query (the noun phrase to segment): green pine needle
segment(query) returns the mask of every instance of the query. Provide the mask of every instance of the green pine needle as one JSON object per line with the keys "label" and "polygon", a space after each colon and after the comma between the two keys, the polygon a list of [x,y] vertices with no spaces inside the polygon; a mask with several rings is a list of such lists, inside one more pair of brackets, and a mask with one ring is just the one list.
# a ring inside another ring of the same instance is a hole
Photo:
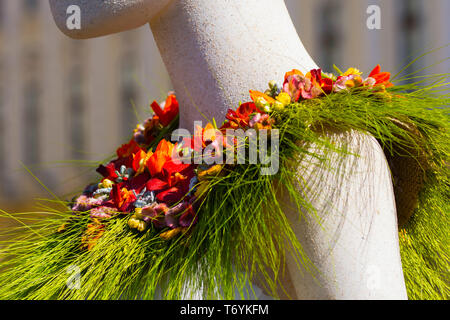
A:
{"label": "green pine needle", "polygon": [[[81,238],[90,220],[88,213],[75,215],[70,211],[55,210],[44,204],[40,207],[46,214],[30,224],[27,215],[22,213],[11,214],[1,211],[0,217],[18,221],[20,226],[0,230],[0,299],[177,299],[191,297],[197,289],[203,291],[203,298],[235,299],[236,293],[244,299],[254,289],[246,285],[258,276],[263,278],[266,291],[276,297],[287,254],[291,255],[299,266],[314,274],[315,269],[303,251],[277,199],[280,192],[287,192],[293,204],[302,215],[316,216],[314,209],[304,197],[296,191],[296,179],[292,172],[295,158],[305,159],[312,157],[325,164],[328,156],[335,154],[345,157],[348,153],[345,148],[336,146],[325,134],[329,127],[339,131],[358,130],[369,133],[377,139],[387,154],[397,154],[417,158],[421,154],[426,154],[428,163],[427,182],[421,193],[419,206],[409,224],[400,231],[401,254],[409,299],[449,299],[449,293],[449,178],[449,117],[447,108],[449,104],[444,74],[435,77],[419,78],[417,83],[388,89],[392,96],[358,89],[289,105],[281,112],[273,115],[280,125],[280,170],[275,176],[260,176],[261,165],[238,165],[226,168],[228,175],[215,177],[199,211],[199,221],[190,234],[167,241],[161,239],[157,230],[151,228],[142,234],[131,230],[127,225],[128,217],[124,215],[104,222],[106,231],[90,252],[81,248]],[[81,272],[80,289],[71,289],[67,286],[72,265]],[[393,119],[414,125],[423,137],[418,141],[406,130],[397,125]],[[326,152],[314,154],[307,147],[313,144]],[[69,221],[65,231],[58,233],[57,228]],[[192,291],[186,292],[187,283]]]}

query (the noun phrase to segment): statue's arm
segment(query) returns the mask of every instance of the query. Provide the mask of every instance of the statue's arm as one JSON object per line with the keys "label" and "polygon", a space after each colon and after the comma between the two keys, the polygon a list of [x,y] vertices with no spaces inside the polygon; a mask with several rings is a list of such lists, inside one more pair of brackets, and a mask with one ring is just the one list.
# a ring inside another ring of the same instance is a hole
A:
{"label": "statue's arm", "polygon": [[[115,33],[139,27],[147,23],[171,1],[169,0],[49,0],[54,19],[58,27],[63,33],[72,38],[81,39],[92,38]],[[72,6],[76,6],[80,9],[81,29],[72,29],[67,27],[67,22],[73,13],[68,8]]]}

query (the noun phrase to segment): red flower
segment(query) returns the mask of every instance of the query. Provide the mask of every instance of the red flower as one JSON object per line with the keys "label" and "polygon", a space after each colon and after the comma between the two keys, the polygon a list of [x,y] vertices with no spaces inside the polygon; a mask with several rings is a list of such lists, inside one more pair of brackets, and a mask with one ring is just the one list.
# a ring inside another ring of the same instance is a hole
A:
{"label": "red flower", "polygon": [[142,150],[133,138],[127,144],[123,144],[120,148],[118,148],[116,152],[118,157],[118,159],[112,161],[105,166],[101,165],[95,170],[105,178],[114,181],[118,178],[116,171],[120,171],[120,167],[124,166],[127,168],[133,168],[133,159],[135,158],[135,154],[139,153],[140,154]]}
{"label": "red flower", "polygon": [[150,174],[147,172],[145,172],[132,178],[125,182],[125,185],[128,190],[133,190],[138,194],[140,193],[150,179]]}
{"label": "red flower", "polygon": [[140,146],[138,145],[134,139],[133,137],[127,144],[123,144],[120,148],[118,148],[116,152],[119,159],[120,158],[125,158],[130,156],[131,155],[135,154],[141,150]]}
{"label": "red flower", "polygon": [[164,181],[158,178],[153,178],[149,180],[148,180],[146,184],[146,187],[148,191],[160,191],[165,190],[168,186],[167,182]]}
{"label": "red flower", "polygon": [[305,76],[308,77],[309,77],[313,85],[317,85],[315,84],[319,83],[319,85],[322,79],[321,73],[321,69],[313,69]]}
{"label": "red flower", "polygon": [[160,123],[165,126],[168,126],[172,121],[178,115],[179,111],[179,105],[177,100],[176,99],[175,95],[169,95],[166,100],[163,107],[165,109],[162,109],[160,105],[155,101],[151,104],[151,107],[155,113],[159,118]]}
{"label": "red flower", "polygon": [[158,193],[157,198],[158,201],[170,205],[175,203],[182,199],[185,194],[182,190],[182,189],[175,187],[173,187],[169,189]]}
{"label": "red flower", "polygon": [[180,188],[183,192],[187,193],[189,191],[188,188],[189,183],[194,174],[194,166],[190,164],[177,164],[172,161],[170,161],[165,164],[159,177],[155,177],[151,179],[147,182],[147,190],[159,192],[165,190],[169,188],[174,187]]}
{"label": "red flower", "polygon": [[320,83],[321,87],[325,94],[330,94],[333,90],[333,84],[334,84],[332,79],[328,78],[323,78]]}
{"label": "red flower", "polygon": [[[152,177],[151,179],[147,181],[146,186],[148,191],[162,192],[170,188],[178,190],[172,190],[172,195],[174,191],[182,193],[178,199],[188,192],[188,186],[190,179],[193,175],[194,166],[190,164],[179,163],[172,160],[172,155],[173,151],[176,146],[169,142],[162,140],[156,149],[154,154],[147,160],[147,166]],[[165,198],[167,196],[163,194],[159,197]]]}
{"label": "red flower", "polygon": [[150,156],[151,156],[151,152],[147,153],[141,149],[137,153],[133,155],[133,159],[132,166],[133,170],[137,173],[135,174],[138,175],[144,172],[146,167],[146,163]]}
{"label": "red flower", "polygon": [[203,128],[197,125],[195,128],[193,138],[189,137],[184,137],[181,144],[183,147],[187,147],[198,152],[202,151],[206,146],[221,138],[223,142],[223,134],[222,130],[215,129],[211,123],[209,123]]}
{"label": "red flower", "polygon": [[175,174],[162,179],[158,178],[153,178],[147,181],[146,186],[148,191],[154,191],[159,192],[168,189],[168,188],[177,186],[178,184],[183,182],[187,180],[186,176],[181,174],[181,173],[176,172]]}
{"label": "red flower", "polygon": [[322,78],[322,70],[320,69],[313,69],[305,76],[310,79],[313,86],[316,87],[320,87],[326,95],[332,92],[333,88],[333,80],[329,78]]}
{"label": "red flower", "polygon": [[113,162],[111,162],[105,166],[104,165],[100,165],[96,170],[97,172],[103,176],[103,177],[112,181],[116,181],[114,180],[119,177],[118,176],[116,173],[116,169],[115,166]]}
{"label": "red flower", "polygon": [[118,177],[116,171],[120,171],[120,169],[123,165],[127,168],[132,168],[133,164],[133,154],[130,155],[126,157],[117,159],[112,161],[105,166],[104,165],[100,165],[96,170],[97,172],[103,176],[103,177],[112,181],[116,181]]}
{"label": "red flower", "polygon": [[232,128],[234,129],[238,127],[244,128],[248,127],[250,120],[250,116],[255,113],[260,113],[265,114],[260,110],[259,110],[253,102],[248,102],[240,105],[236,111],[229,109],[226,117],[229,121],[222,126],[221,129],[228,128]]}

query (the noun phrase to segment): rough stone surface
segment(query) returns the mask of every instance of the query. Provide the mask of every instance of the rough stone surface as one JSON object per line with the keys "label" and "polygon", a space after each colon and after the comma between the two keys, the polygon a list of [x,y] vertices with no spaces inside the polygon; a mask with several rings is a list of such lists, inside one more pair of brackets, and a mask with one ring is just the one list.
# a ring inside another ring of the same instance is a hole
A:
{"label": "rough stone surface", "polygon": [[[301,299],[407,299],[399,250],[397,223],[394,194],[389,171],[383,151],[377,141],[371,136],[356,132],[333,132],[328,134],[338,146],[348,143],[349,151],[361,157],[350,156],[344,157],[338,154],[327,155],[332,159],[324,164],[310,158],[300,161],[297,170],[298,181],[297,189],[304,194],[317,210],[317,214],[305,210],[301,222],[297,210],[285,210],[287,216],[299,241],[304,247],[307,256],[319,271],[314,275],[305,270],[302,274],[292,258],[288,258],[287,265],[296,287],[297,296]],[[312,146],[311,150],[321,153]],[[285,203],[289,203],[289,199],[285,199]]]}
{"label": "rough stone surface", "polygon": [[305,71],[317,67],[306,51],[299,38],[284,4],[282,0],[215,1],[205,0],[186,0],[173,2],[151,21],[151,27],[157,44],[169,72],[182,109],[180,114],[182,127],[189,129],[193,127],[193,120],[210,120],[214,117],[218,123],[222,122],[228,109],[237,107],[240,101],[249,101],[248,89],[265,91],[269,80],[282,81],[285,72],[295,67]]}
{"label": "rough stone surface", "polygon": [[[83,39],[96,37],[119,32],[139,27],[146,24],[168,4],[171,0],[49,0],[54,18],[57,25],[61,31],[72,38]],[[81,30],[69,30],[66,24],[68,16],[67,8],[72,5],[76,5],[80,7],[81,11]]]}

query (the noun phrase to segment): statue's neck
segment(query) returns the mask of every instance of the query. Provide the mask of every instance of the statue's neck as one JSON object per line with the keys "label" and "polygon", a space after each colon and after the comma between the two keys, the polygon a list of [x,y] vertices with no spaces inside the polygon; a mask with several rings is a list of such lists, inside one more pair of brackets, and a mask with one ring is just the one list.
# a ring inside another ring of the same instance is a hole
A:
{"label": "statue's neck", "polygon": [[222,122],[228,109],[237,107],[240,101],[249,100],[248,89],[264,91],[269,80],[281,81],[285,72],[294,68],[306,71],[317,67],[304,48],[291,21],[283,0],[232,0],[222,1],[200,0],[178,0],[173,2],[151,21],[151,28],[173,83],[180,105],[180,127],[192,130],[195,119],[206,122],[206,118],[210,119],[215,118],[218,124]]}

